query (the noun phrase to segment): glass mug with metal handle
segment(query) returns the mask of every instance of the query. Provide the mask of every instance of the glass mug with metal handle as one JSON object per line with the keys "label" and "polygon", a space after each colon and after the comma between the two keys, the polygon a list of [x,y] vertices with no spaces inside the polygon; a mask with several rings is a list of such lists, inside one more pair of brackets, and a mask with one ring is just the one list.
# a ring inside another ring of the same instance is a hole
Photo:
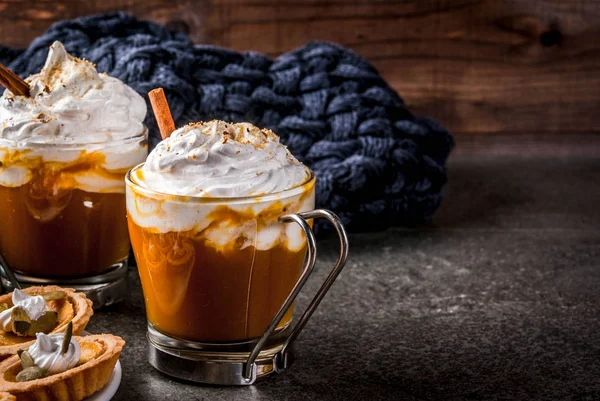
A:
{"label": "glass mug with metal handle", "polygon": [[[349,248],[345,231],[339,220],[332,212],[314,208],[316,178],[307,168],[307,181],[293,188],[265,195],[221,198],[171,195],[144,188],[136,178],[143,164],[129,171],[126,178],[126,192],[129,232],[143,288],[148,321],[149,361],[158,370],[179,378],[202,383],[236,385],[251,385],[256,379],[286,369],[292,362],[290,347],[344,266]],[[300,318],[292,325],[293,303],[312,271],[316,260],[316,245],[311,226],[313,218],[326,218],[334,225],[340,238],[340,256],[333,269]]]}

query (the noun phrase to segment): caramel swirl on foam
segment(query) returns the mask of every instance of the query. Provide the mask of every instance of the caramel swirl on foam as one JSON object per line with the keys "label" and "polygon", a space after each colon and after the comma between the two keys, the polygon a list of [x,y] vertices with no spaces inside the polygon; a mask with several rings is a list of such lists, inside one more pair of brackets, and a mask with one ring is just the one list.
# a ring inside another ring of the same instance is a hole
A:
{"label": "caramel swirl on foam", "polygon": [[[241,249],[252,246],[258,249],[269,249],[284,242],[290,249],[300,249],[304,244],[304,237],[299,226],[280,223],[277,219],[283,214],[311,210],[314,206],[314,181],[308,182],[309,170],[292,155],[272,131],[258,128],[248,123],[230,124],[220,121],[192,124],[179,129],[161,143],[152,151],[143,167],[132,171],[131,180],[141,187],[156,192],[155,196],[148,195],[129,186],[127,190],[127,208],[130,218],[139,226],[157,233],[177,232],[202,237],[208,245],[223,250],[233,246]],[[240,202],[236,197],[257,196]],[[188,196],[189,202],[177,196]],[[229,199],[210,201],[216,197]],[[267,200],[260,199],[269,195],[274,195]],[[197,202],[202,198],[208,202]]]}
{"label": "caramel swirl on foam", "polygon": [[[146,153],[146,142],[132,139],[142,136],[145,130],[143,123],[146,113],[146,104],[142,97],[121,81],[105,74],[99,74],[92,63],[70,56],[60,42],[54,42],[50,49],[46,62],[41,72],[26,79],[30,86],[31,97],[17,96],[7,90],[0,99],[0,185],[14,187],[22,186],[34,178],[35,170],[45,163],[52,163],[53,170],[61,170],[64,164],[70,168],[74,165],[81,165],[76,176],[72,174],[72,186],[93,192],[122,192],[122,173],[143,160]],[[107,177],[107,172],[118,172],[119,177]]]}

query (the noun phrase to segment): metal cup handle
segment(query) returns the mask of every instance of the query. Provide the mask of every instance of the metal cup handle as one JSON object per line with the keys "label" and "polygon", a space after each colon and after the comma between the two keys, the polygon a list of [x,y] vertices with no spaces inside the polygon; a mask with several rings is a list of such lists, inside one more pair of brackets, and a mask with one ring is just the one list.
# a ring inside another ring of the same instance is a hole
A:
{"label": "metal cup handle", "polygon": [[334,267],[305,310],[284,343],[279,354],[280,358],[286,358],[290,346],[302,330],[343,268],[346,262],[348,251],[348,241],[346,233],[338,217],[330,211],[323,209],[318,209],[311,211],[285,215],[279,220],[286,223],[295,222],[300,226],[306,235],[307,243],[307,254],[301,275],[280,309],[270,323],[268,327],[252,350],[244,366],[243,377],[248,384],[252,383],[256,378],[257,366],[255,362],[268,339],[280,322],[289,308],[297,297],[314,269],[317,252],[315,236],[307,220],[317,218],[324,218],[330,221],[337,231],[340,241],[340,254]]}

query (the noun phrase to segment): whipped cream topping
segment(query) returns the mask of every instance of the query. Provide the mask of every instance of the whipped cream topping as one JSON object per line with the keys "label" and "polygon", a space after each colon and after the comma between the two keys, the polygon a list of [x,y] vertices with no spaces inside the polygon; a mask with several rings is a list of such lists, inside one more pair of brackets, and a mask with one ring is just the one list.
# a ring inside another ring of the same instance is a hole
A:
{"label": "whipped cream topping", "polygon": [[61,373],[76,366],[80,359],[81,351],[79,343],[72,337],[67,352],[62,353],[62,344],[64,337],[64,333],[60,333],[47,335],[43,333],[36,333],[37,340],[28,350],[34,361],[37,366],[48,371],[51,374]]}
{"label": "whipped cream topping", "polygon": [[150,154],[140,174],[135,177],[138,184],[154,191],[176,195],[195,196],[234,197],[274,193],[295,187],[305,182],[308,177],[307,169],[281,144],[277,135],[266,129],[260,129],[249,123],[230,124],[220,121],[213,121],[187,125],[177,130],[168,138],[162,141]]}
{"label": "whipped cream topping", "polygon": [[146,104],[142,97],[121,81],[105,74],[99,74],[92,63],[70,56],[60,42],[54,42],[50,49],[46,62],[41,72],[26,79],[30,86],[31,97],[16,96],[6,89],[0,100],[0,138],[31,143],[56,144],[72,143],[81,144],[104,143],[112,140],[129,138],[139,134],[144,130],[143,123],[146,113]]}
{"label": "whipped cream topping", "polygon": [[53,171],[61,170],[58,176],[60,182],[55,183],[56,190],[77,188],[88,192],[113,193],[124,193],[123,176],[124,172],[143,161],[147,155],[146,128],[142,125],[146,114],[146,104],[142,97],[118,79],[97,72],[92,63],[70,56],[60,42],[56,42],[51,46],[45,65],[40,73],[26,79],[30,86],[31,97],[16,96],[6,89],[0,100],[0,185],[7,187],[20,187],[35,178],[35,172],[49,162]]}
{"label": "whipped cream topping", "polygon": [[0,327],[5,331],[12,331],[11,322],[11,312],[16,307],[22,308],[27,314],[31,320],[37,320],[45,312],[49,310],[46,302],[42,296],[38,295],[34,296],[30,296],[24,292],[18,289],[14,289],[12,296],[12,301],[14,306],[0,313]]}
{"label": "whipped cream topping", "polygon": [[[263,251],[283,243],[292,250],[302,249],[306,238],[297,224],[284,224],[277,221],[276,213],[295,213],[314,209],[314,185],[304,186],[309,177],[309,172],[279,141],[279,137],[271,131],[258,128],[248,123],[228,124],[219,120],[203,123],[191,124],[177,130],[167,139],[161,142],[149,156],[145,164],[132,172],[131,180],[143,188],[159,192],[158,196],[147,196],[128,186],[126,190],[127,213],[138,226],[161,232],[184,232],[191,231],[202,237],[208,245],[223,250],[234,245],[243,249],[251,245]],[[170,199],[159,194],[205,197],[203,202]],[[218,200],[211,202],[210,197],[232,198],[226,201]],[[250,201],[235,198],[245,196],[257,196]],[[220,215],[225,209],[230,217]]]}

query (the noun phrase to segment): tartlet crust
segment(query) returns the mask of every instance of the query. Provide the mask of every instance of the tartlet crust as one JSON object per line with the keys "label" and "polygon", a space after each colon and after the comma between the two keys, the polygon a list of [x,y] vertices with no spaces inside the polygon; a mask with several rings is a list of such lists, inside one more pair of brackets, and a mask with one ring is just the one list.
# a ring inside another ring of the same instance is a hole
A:
{"label": "tartlet crust", "polygon": [[19,358],[16,354],[0,363],[0,392],[7,392],[15,396],[17,401],[80,401],[103,388],[108,382],[125,344],[124,340],[120,337],[108,334],[94,335],[73,337],[81,344],[87,342],[95,342],[100,344],[103,351],[99,356],[87,362],[66,371],[43,378],[26,382],[19,382],[13,381],[16,375],[21,369],[21,363]]}
{"label": "tartlet crust", "polygon": [[[48,304],[57,308],[59,313],[59,324],[49,334],[59,333],[64,332],[69,321],[72,321],[73,327],[73,335],[79,335],[84,330],[93,314],[92,301],[87,298],[83,293],[76,292],[73,289],[50,285],[51,286],[36,286],[23,289],[23,291],[29,295],[36,295],[47,292],[56,291],[63,291],[67,294],[65,299],[56,301],[49,301]],[[0,331],[0,338],[5,345],[0,345],[0,360],[7,358],[8,356],[16,354],[20,348],[25,349],[36,341],[36,337],[26,337],[31,340],[16,342],[17,336],[11,333],[7,333]],[[12,291],[11,293],[0,296],[0,304],[5,303],[12,307]],[[66,313],[67,306],[60,303],[68,302],[73,311],[73,316],[60,316],[63,309]],[[11,340],[15,343],[10,344]],[[19,337],[20,340],[25,337]]]}
{"label": "tartlet crust", "polygon": [[17,400],[15,396],[9,393],[4,392],[0,392],[0,401],[15,401]]}

